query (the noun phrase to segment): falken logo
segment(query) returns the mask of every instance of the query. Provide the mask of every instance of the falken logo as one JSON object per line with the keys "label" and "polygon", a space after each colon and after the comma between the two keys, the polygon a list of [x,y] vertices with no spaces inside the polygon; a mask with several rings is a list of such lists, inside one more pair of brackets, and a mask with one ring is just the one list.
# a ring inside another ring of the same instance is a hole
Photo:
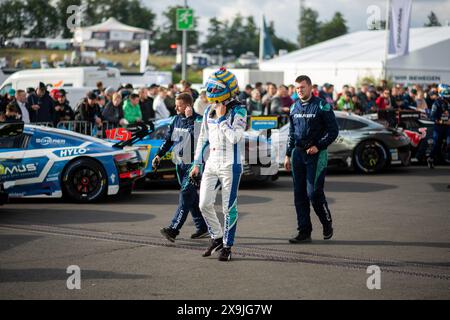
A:
{"label": "falken logo", "polygon": [[67,157],[79,155],[85,154],[87,151],[87,149],[81,148],[68,148],[59,151],[59,157]]}
{"label": "falken logo", "polygon": [[30,164],[17,165],[9,167],[6,167],[2,165],[0,165],[0,175],[10,175],[24,173],[29,173],[37,171],[37,165],[35,164]]}
{"label": "falken logo", "polygon": [[63,139],[53,139],[50,137],[47,136],[42,138],[37,138],[36,141],[39,145],[40,144],[44,146],[51,145],[65,144],[66,141]]}

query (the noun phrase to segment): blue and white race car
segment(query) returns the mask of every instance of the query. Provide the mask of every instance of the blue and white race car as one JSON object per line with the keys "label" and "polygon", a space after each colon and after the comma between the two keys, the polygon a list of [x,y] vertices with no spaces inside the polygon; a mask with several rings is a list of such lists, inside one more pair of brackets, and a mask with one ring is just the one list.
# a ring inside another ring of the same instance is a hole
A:
{"label": "blue and white race car", "polygon": [[130,193],[136,179],[144,175],[141,153],[136,147],[130,147],[112,143],[92,137],[65,130],[37,126],[20,123],[0,123],[0,193],[7,194],[10,198],[25,197],[65,197],[77,202],[90,202],[98,200],[107,195],[114,195],[120,193]]}

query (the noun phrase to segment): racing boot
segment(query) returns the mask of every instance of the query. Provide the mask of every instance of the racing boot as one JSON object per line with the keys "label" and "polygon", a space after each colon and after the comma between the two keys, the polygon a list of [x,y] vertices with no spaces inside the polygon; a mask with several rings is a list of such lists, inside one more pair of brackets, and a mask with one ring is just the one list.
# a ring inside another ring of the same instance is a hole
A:
{"label": "racing boot", "polygon": [[333,234],[333,230],[332,223],[330,222],[324,225],[323,226],[323,238],[324,240],[328,240],[332,238]]}
{"label": "racing boot", "polygon": [[205,257],[212,256],[210,255],[219,250],[223,248],[223,238],[219,238],[217,239],[212,239],[210,240],[210,244],[206,251],[204,252],[202,256]]}
{"label": "racing boot", "polygon": [[231,259],[231,248],[229,247],[223,247],[221,250],[220,254],[218,258],[219,261],[230,261]]}
{"label": "racing boot", "polygon": [[175,239],[179,232],[177,230],[170,228],[162,228],[160,231],[163,236],[168,240],[171,242],[175,242]]}
{"label": "racing boot", "polygon": [[293,244],[305,243],[309,243],[312,241],[311,238],[311,234],[309,233],[304,232],[300,231],[298,235],[295,237],[291,239],[289,239],[289,242]]}
{"label": "racing boot", "polygon": [[197,230],[196,232],[191,235],[191,239],[196,239],[205,238],[209,236],[209,234],[208,230]]}

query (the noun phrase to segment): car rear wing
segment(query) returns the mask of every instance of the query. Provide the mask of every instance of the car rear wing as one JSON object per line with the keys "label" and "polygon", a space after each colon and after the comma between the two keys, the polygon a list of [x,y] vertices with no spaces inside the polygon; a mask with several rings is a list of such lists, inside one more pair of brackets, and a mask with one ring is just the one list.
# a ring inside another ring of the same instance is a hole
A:
{"label": "car rear wing", "polygon": [[114,146],[115,147],[119,148],[123,148],[126,146],[130,146],[137,142],[141,140],[154,131],[154,126],[153,122],[149,122],[148,124],[138,124],[133,126],[129,126],[127,127],[127,131],[131,132],[131,138],[127,140],[117,142]]}

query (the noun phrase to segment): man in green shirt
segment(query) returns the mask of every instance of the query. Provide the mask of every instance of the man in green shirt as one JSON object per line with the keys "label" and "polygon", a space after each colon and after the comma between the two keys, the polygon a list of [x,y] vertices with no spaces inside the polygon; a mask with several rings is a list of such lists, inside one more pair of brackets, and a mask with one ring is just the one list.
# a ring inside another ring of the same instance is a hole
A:
{"label": "man in green shirt", "polygon": [[142,121],[142,115],[141,110],[139,104],[139,95],[135,93],[132,93],[129,98],[129,99],[125,101],[123,108],[124,117],[128,124],[131,124]]}

